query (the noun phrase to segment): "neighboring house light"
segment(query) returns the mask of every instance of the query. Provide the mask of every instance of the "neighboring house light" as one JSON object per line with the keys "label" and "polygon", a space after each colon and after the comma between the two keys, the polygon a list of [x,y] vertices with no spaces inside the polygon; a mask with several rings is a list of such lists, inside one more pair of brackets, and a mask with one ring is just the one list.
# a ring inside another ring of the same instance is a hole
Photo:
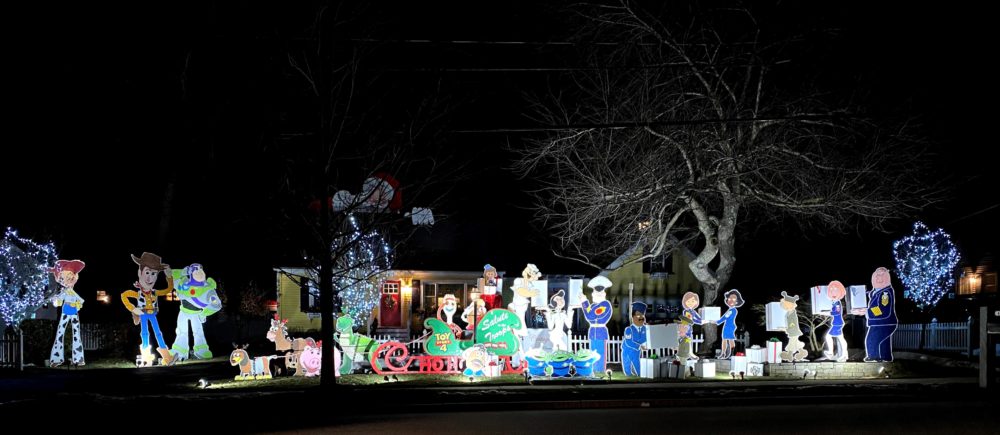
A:
{"label": "neighboring house light", "polygon": [[96,295],[96,299],[100,302],[104,304],[106,304],[110,303],[110,297],[105,290],[98,290]]}

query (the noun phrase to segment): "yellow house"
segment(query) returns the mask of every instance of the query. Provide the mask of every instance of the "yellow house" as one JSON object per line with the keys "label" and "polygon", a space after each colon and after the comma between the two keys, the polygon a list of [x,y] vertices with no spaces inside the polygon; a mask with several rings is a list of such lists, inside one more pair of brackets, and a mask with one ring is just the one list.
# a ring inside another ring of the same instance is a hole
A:
{"label": "yellow house", "polygon": [[[678,250],[652,261],[638,262],[618,267],[614,262],[609,268],[608,277],[613,283],[607,294],[608,300],[619,301],[615,311],[614,318],[626,324],[630,321],[628,312],[630,292],[630,287],[632,300],[646,302],[650,307],[650,320],[670,320],[678,314],[681,296],[689,291],[701,294],[701,284],[689,269],[687,260],[682,252]],[[664,307],[664,312],[656,312],[656,304]],[[632,253],[624,256],[634,258],[639,253]],[[615,261],[620,265],[625,261]]]}
{"label": "yellow house", "polygon": [[[472,299],[479,299],[478,284],[483,275],[483,271],[437,271],[415,270],[392,270],[387,273],[387,278],[382,282],[379,302],[372,312],[378,320],[378,334],[397,336],[402,339],[408,339],[411,331],[422,331],[422,321],[427,317],[434,317],[446,295],[452,295],[455,299],[459,315]],[[313,272],[303,268],[276,268],[277,310],[279,317],[286,320],[289,331],[300,332],[320,329],[321,323],[318,292]],[[303,287],[312,288],[311,292],[302,292]],[[355,325],[366,331],[368,325]],[[501,282],[504,275],[500,272]]]}

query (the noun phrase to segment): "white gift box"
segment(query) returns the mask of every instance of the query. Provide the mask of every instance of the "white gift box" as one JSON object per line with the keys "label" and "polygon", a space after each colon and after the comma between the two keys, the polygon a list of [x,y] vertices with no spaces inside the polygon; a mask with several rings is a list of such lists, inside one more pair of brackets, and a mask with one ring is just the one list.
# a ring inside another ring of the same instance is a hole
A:
{"label": "white gift box", "polygon": [[746,356],[731,356],[731,372],[737,374],[737,375],[742,372],[745,373],[747,370],[747,366],[748,362]]}
{"label": "white gift box", "polygon": [[810,288],[811,314],[816,315],[827,313],[830,313],[832,309],[832,301],[829,299],[827,286],[817,286]]}
{"label": "white gift box", "polygon": [[747,359],[748,357],[748,363],[764,363],[766,360],[766,349],[759,346],[759,345],[755,345],[750,348],[746,349]]}
{"label": "white gift box", "polygon": [[715,322],[721,318],[721,307],[703,307],[699,309],[699,313],[701,317],[703,322]]}
{"label": "white gift box", "polygon": [[667,348],[674,349],[678,349],[678,325],[675,323],[667,324],[647,325],[647,340],[649,349],[662,349]]}
{"label": "white gift box", "polygon": [[768,341],[766,344],[765,361],[770,364],[771,363],[781,363],[782,361],[780,355],[782,348],[782,342],[778,341]]}
{"label": "white gift box", "polygon": [[678,361],[672,361],[668,366],[668,378],[683,379],[687,378],[688,374],[687,364],[682,364]]}
{"label": "white gift box", "polygon": [[703,360],[699,360],[695,365],[695,376],[703,378],[710,378],[715,377],[715,369],[716,367],[715,362],[707,361]]}
{"label": "white gift box", "polygon": [[666,377],[661,372],[661,359],[640,358],[640,376],[644,378],[654,379]]}
{"label": "white gift box", "polygon": [[485,368],[484,373],[486,377],[499,377],[501,374],[501,366],[498,364],[494,365],[489,365]]}
{"label": "white gift box", "polygon": [[858,310],[863,312],[867,310],[868,303],[867,298],[867,287],[864,285],[853,285],[848,289],[847,298],[845,304],[847,312]]}
{"label": "white gift box", "polygon": [[548,307],[548,280],[539,280],[532,282],[532,289],[536,291],[536,296],[532,297],[530,301],[531,307],[539,308],[540,307]]}
{"label": "white gift box", "polygon": [[745,373],[746,376],[764,376],[764,368],[762,363],[754,363],[752,362],[747,364],[747,370]]}
{"label": "white gift box", "polygon": [[566,298],[566,302],[570,308],[577,308],[582,307],[580,303],[583,298],[583,279],[569,279],[569,293]]}
{"label": "white gift box", "polygon": [[787,326],[787,322],[786,311],[781,306],[781,302],[773,302],[766,304],[766,327],[767,331],[784,331]]}

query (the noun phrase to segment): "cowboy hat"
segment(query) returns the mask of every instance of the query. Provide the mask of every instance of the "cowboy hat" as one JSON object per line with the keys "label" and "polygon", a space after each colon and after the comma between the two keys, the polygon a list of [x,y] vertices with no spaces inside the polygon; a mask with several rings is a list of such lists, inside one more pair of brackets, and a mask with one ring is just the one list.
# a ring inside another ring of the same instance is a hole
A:
{"label": "cowboy hat", "polygon": [[146,267],[153,270],[161,271],[167,269],[170,265],[162,264],[160,256],[147,252],[143,252],[140,258],[130,254],[134,262],[141,267]]}

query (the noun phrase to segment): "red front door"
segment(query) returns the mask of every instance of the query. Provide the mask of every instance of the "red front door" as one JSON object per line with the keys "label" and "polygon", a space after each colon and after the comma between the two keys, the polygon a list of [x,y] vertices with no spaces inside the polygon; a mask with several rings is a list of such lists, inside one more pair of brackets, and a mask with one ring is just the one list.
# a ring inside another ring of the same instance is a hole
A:
{"label": "red front door", "polygon": [[400,281],[385,281],[382,286],[382,292],[379,305],[379,311],[380,315],[379,322],[379,327],[390,327],[397,328],[402,326],[401,316]]}

